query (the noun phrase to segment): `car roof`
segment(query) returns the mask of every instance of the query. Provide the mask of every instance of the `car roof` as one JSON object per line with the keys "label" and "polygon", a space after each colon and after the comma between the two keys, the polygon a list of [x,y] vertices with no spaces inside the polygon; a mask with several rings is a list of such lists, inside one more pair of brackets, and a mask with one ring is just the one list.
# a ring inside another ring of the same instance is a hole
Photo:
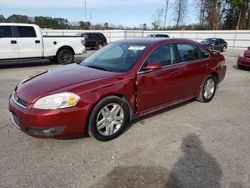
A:
{"label": "car roof", "polygon": [[84,33],[80,33],[83,34],[103,34],[100,32],[82,32]]}
{"label": "car roof", "polygon": [[154,45],[155,44],[167,42],[168,43],[176,43],[180,42],[181,44],[181,42],[186,43],[193,43],[197,44],[198,43],[194,41],[189,39],[177,38],[140,38],[138,39],[126,39],[118,41],[116,42],[122,42],[120,43],[124,42],[137,43],[141,43],[150,45]]}
{"label": "car roof", "polygon": [[216,39],[221,39],[223,38],[218,38],[213,37],[209,38],[206,39],[218,40]]}
{"label": "car roof", "polygon": [[19,23],[0,23],[0,26],[33,26],[34,27],[38,25],[33,24],[29,24]]}

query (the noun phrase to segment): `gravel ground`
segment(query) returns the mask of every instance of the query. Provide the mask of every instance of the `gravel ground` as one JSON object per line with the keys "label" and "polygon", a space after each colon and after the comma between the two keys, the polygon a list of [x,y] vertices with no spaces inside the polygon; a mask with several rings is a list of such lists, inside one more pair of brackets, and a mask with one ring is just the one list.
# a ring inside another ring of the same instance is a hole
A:
{"label": "gravel ground", "polygon": [[[213,101],[207,104],[191,101],[143,118],[136,121],[118,138],[109,142],[100,142],[90,137],[74,139],[37,139],[24,134],[11,125],[7,106],[8,98],[16,84],[29,75],[62,65],[53,64],[45,60],[22,64],[0,65],[0,187],[26,187],[62,187],[121,188],[129,187],[140,188],[156,188],[160,187],[173,188],[250,188],[250,182],[250,71],[238,70],[235,65],[239,51],[229,50],[224,53],[227,60],[228,69],[226,77],[218,89]],[[84,57],[76,57],[76,61],[81,61]]]}

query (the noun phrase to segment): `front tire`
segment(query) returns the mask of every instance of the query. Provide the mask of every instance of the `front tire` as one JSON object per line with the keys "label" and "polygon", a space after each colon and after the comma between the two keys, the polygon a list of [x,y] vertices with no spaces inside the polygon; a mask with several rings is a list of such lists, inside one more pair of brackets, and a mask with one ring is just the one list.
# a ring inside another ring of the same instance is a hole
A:
{"label": "front tire", "polygon": [[217,86],[217,80],[215,76],[211,75],[209,75],[204,83],[202,87],[198,98],[196,99],[199,101],[205,103],[210,102],[213,98],[215,94]]}
{"label": "front tire", "polygon": [[64,48],[60,50],[59,51],[57,54],[56,59],[57,57],[57,62],[61,64],[65,64],[63,65],[73,63],[74,59],[74,53],[71,49],[67,48]]}
{"label": "front tire", "polygon": [[128,123],[129,119],[129,108],[127,104],[123,100],[118,97],[114,96],[110,96],[101,100],[94,108],[90,116],[88,124],[88,131],[89,135],[100,141],[108,141],[113,139],[119,136],[122,132],[126,124]]}

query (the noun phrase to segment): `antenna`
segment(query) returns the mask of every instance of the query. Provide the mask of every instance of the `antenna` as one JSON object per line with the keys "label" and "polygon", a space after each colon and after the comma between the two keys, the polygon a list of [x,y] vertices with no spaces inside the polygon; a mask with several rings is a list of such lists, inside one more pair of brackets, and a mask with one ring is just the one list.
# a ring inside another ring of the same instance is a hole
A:
{"label": "antenna", "polygon": [[87,22],[87,10],[86,12],[87,7],[86,9],[87,4],[86,0],[84,0],[84,4],[85,12],[85,22]]}

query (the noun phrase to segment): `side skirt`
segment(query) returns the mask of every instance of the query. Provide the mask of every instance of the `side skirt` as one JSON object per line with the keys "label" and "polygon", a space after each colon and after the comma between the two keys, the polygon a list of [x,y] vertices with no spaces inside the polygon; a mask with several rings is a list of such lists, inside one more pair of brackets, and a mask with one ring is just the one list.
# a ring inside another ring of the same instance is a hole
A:
{"label": "side skirt", "polygon": [[162,104],[155,107],[150,108],[140,112],[137,112],[136,117],[137,118],[153,113],[157,111],[159,111],[165,109],[165,108],[173,106],[186,101],[190,100],[194,98],[195,98],[197,97],[193,95],[191,96],[190,96],[180,99],[165,103]]}

